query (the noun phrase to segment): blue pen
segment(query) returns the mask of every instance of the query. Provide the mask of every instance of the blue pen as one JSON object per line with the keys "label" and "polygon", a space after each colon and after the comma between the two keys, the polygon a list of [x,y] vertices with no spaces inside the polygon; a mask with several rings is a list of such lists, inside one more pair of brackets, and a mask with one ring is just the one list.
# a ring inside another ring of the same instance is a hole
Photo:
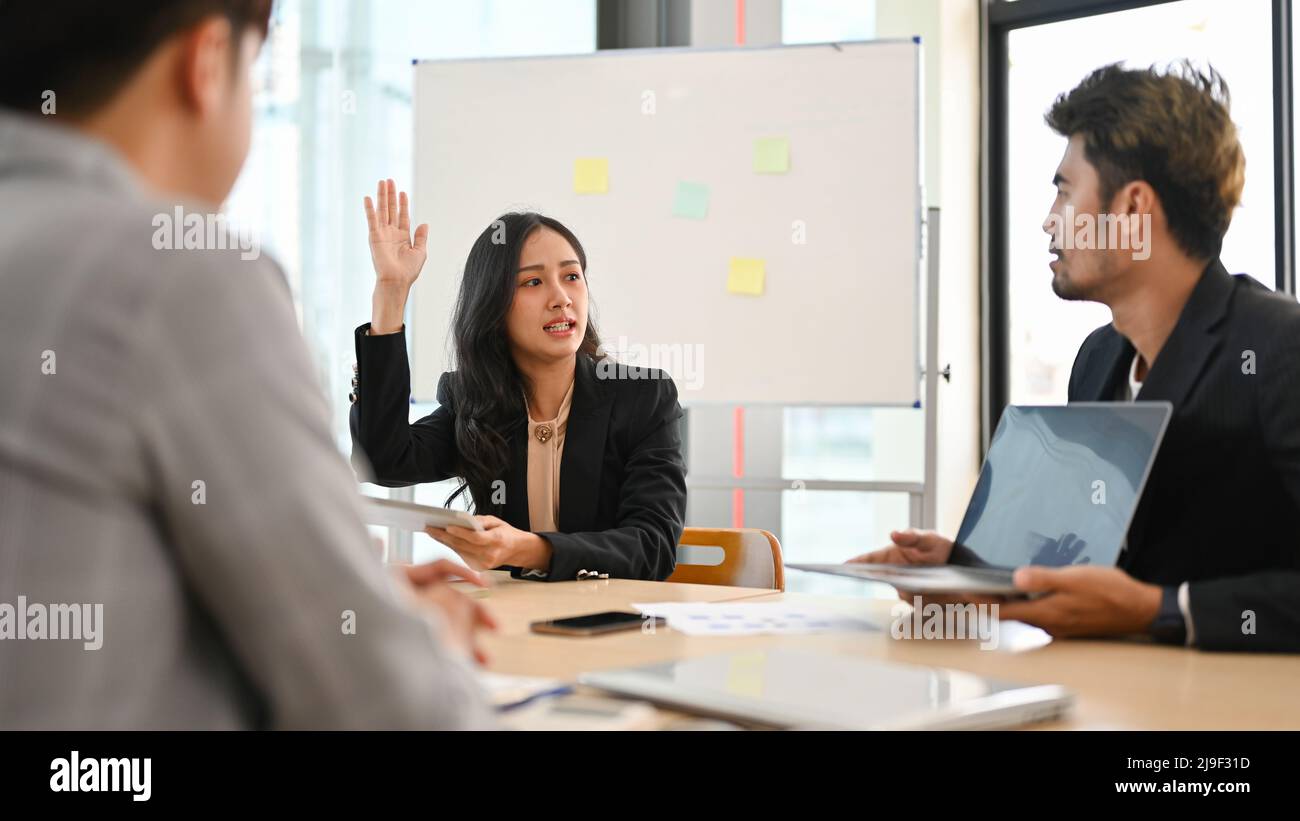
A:
{"label": "blue pen", "polygon": [[570,685],[562,685],[558,687],[533,694],[522,700],[508,704],[498,706],[497,711],[502,713],[511,711],[532,703],[543,698],[569,694],[573,692],[573,687]]}

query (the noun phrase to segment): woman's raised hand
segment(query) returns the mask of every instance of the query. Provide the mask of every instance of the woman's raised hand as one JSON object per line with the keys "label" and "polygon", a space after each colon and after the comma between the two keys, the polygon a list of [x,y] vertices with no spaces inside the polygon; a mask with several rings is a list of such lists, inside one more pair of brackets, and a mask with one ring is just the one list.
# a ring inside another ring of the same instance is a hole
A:
{"label": "woman's raised hand", "polygon": [[401,319],[409,289],[418,277],[426,258],[428,224],[418,225],[412,241],[410,230],[409,206],[406,193],[397,191],[395,183],[390,180],[379,180],[375,202],[368,196],[363,199],[369,230],[369,245],[376,276],[376,282],[372,333],[391,333],[401,329]]}

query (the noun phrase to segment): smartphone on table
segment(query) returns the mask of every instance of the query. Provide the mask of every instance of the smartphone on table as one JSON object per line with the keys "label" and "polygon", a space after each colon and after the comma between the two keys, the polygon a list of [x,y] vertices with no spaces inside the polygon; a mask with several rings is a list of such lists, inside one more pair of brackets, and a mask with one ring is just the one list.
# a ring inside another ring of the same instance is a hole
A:
{"label": "smartphone on table", "polygon": [[531,623],[531,630],[536,633],[573,636],[593,636],[622,631],[639,629],[645,632],[651,632],[665,625],[664,619],[659,617],[648,617],[640,614],[616,611],[603,612]]}

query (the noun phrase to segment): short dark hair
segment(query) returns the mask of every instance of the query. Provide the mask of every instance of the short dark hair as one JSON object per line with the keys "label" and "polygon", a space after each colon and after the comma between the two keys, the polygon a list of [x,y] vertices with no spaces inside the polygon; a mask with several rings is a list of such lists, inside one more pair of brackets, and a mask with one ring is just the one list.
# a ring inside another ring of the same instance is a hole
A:
{"label": "short dark hair", "polygon": [[268,33],[272,0],[47,0],[0,0],[0,107],[39,114],[46,90],[55,92],[56,113],[77,117],[89,116],[111,100],[162,42],[211,15],[225,15],[237,34],[255,26],[264,37]]}
{"label": "short dark hair", "polygon": [[1226,82],[1211,66],[1203,72],[1185,60],[1160,71],[1155,67],[1128,69],[1117,63],[1094,70],[1076,88],[1059,96],[1044,117],[1049,127],[1063,136],[1082,135],[1086,160],[1098,170],[1103,204],[1108,204],[1122,186],[1137,179],[1149,183],[1160,199],[1172,234],[1179,246],[1195,259],[1217,258],[1235,207],[1239,204],[1243,187],[1245,159],[1229,111],[1230,97]]}

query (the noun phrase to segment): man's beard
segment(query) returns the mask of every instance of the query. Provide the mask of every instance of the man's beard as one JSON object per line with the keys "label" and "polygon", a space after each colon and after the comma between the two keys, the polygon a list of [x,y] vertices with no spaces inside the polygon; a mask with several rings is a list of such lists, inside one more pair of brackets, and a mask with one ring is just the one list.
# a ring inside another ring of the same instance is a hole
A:
{"label": "man's beard", "polygon": [[1071,281],[1066,277],[1057,275],[1053,277],[1051,285],[1054,294],[1059,298],[1066,301],[1080,301],[1086,299],[1086,295]]}
{"label": "man's beard", "polygon": [[1058,298],[1067,301],[1097,301],[1091,290],[1080,285],[1075,280],[1068,276],[1068,272],[1054,273],[1051,285],[1053,291]]}

